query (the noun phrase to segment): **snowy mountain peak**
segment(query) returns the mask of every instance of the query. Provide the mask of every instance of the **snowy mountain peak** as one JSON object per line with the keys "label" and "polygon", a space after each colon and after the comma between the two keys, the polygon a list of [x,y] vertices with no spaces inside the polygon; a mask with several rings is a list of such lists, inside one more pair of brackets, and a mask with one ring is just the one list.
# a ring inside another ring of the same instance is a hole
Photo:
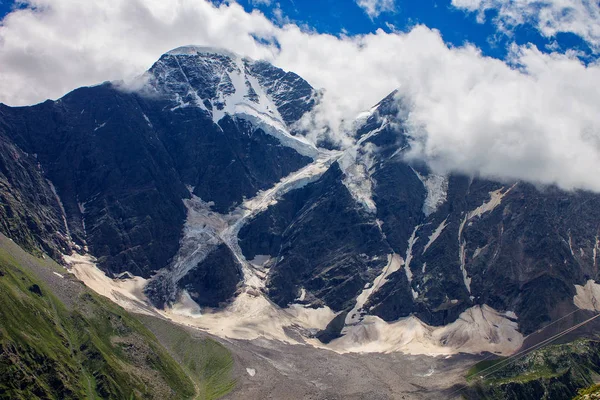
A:
{"label": "snowy mountain peak", "polygon": [[285,71],[272,65],[266,61],[255,61],[224,49],[196,46],[183,46],[165,53],[152,67],[148,72],[150,85],[155,90],[172,98],[176,103],[174,109],[191,106],[201,107],[211,114],[216,123],[226,114],[237,115],[237,108],[246,106],[288,127],[296,122],[317,103],[319,95],[308,83],[295,73]]}
{"label": "snowy mountain peak", "polygon": [[306,113],[311,111],[318,100],[318,93],[305,81],[296,74],[282,70],[265,61],[255,61],[225,50],[198,46],[184,46],[166,53],[154,64],[147,74],[149,89],[172,100],[172,111],[189,107],[200,108],[210,115],[216,125],[227,115],[245,119],[253,123],[253,125],[276,137],[285,145],[296,149],[299,153],[315,158],[318,152],[315,147],[301,136],[293,136],[294,124]]}
{"label": "snowy mountain peak", "polygon": [[189,46],[182,46],[169,51],[164,54],[173,56],[184,55],[188,55],[211,54],[220,55],[232,58],[240,58],[237,54],[228,50],[221,48],[206,46],[187,45]]}

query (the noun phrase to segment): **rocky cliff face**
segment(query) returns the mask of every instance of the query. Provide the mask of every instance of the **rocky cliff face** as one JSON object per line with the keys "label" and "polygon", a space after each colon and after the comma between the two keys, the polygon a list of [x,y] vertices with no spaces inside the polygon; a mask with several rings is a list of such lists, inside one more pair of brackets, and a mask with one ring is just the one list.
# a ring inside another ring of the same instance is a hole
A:
{"label": "rocky cliff face", "polygon": [[307,141],[297,123],[319,102],[319,94],[296,74],[220,50],[187,46],[165,54],[139,81],[135,90],[111,83],[74,91],[58,101],[20,108],[0,107],[0,213],[1,231],[28,248],[38,248],[55,257],[74,251],[87,251],[98,259],[98,266],[113,276],[125,272],[150,278],[146,292],[158,307],[176,302],[184,290],[201,306],[218,307],[235,297],[241,288],[252,288],[283,308],[297,303],[310,308],[327,306],[337,315],[326,335],[330,339],[345,332],[369,315],[390,322],[413,314],[431,326],[452,324],[465,310],[486,304],[517,321],[526,335],[574,308],[576,288],[598,278],[597,254],[600,223],[600,195],[584,192],[564,192],[552,187],[540,188],[524,182],[498,182],[457,175],[435,175],[428,167],[405,157],[413,141],[406,129],[402,104],[396,91],[355,121],[352,146],[339,150],[327,150]]}
{"label": "rocky cliff face", "polygon": [[[583,192],[564,192],[552,187],[539,187],[523,182],[496,182],[456,175],[438,176],[419,163],[409,162],[404,156],[410,147],[411,138],[405,130],[399,103],[393,93],[368,114],[361,117],[355,133],[356,145],[344,151],[319,181],[287,194],[275,205],[249,222],[240,232],[240,244],[246,258],[251,259],[260,253],[272,257],[267,286],[272,299],[282,306],[297,302],[299,297],[315,306],[324,303],[336,311],[350,312],[345,324],[350,325],[369,313],[389,322],[414,314],[429,325],[445,325],[456,320],[463,311],[476,305],[486,304],[498,310],[514,312],[518,316],[521,331],[528,334],[574,308],[575,287],[597,277],[597,240],[600,218],[600,195]],[[401,256],[400,266],[392,268],[388,256]]]}
{"label": "rocky cliff face", "polygon": [[46,253],[53,257],[58,258],[60,254],[69,251],[71,244],[67,223],[62,218],[61,205],[54,188],[44,177],[44,173],[35,156],[25,153],[7,138],[0,134],[0,221],[1,231],[8,235],[29,251],[36,254]]}
{"label": "rocky cliff face", "polygon": [[[94,87],[79,89],[54,102],[50,101],[31,107],[13,108],[1,106],[1,124],[3,152],[3,231],[24,245],[38,247],[58,258],[74,250],[85,249],[96,257],[101,268],[114,275],[126,272],[145,277],[169,266],[179,247],[186,214],[183,199],[196,195],[211,203],[212,209],[225,213],[260,190],[267,189],[289,173],[309,163],[313,147],[292,137],[266,92],[277,94],[277,86],[301,85],[304,91],[311,87],[304,81],[287,82],[288,75],[277,69],[262,71],[261,80],[270,82],[264,89],[249,72],[243,88],[233,85],[244,71],[234,69],[243,63],[237,56],[215,54],[198,49],[194,56],[188,55],[188,49],[165,55],[148,73],[146,85],[139,91],[133,92],[109,83]],[[294,99],[285,99],[279,94],[277,101],[289,115],[303,113],[294,105]],[[269,117],[237,113],[236,108],[253,109],[244,102],[267,109]],[[301,154],[291,146],[283,145],[282,140],[297,142],[297,148],[307,150]],[[213,114],[202,104],[215,102]],[[184,103],[191,98],[199,104]],[[184,89],[176,85],[184,81]]]}

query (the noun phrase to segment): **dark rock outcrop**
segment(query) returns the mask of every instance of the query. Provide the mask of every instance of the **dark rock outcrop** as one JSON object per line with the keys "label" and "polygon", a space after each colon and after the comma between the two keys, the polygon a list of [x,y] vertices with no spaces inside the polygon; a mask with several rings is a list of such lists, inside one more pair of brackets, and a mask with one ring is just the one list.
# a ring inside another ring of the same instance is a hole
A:
{"label": "dark rock outcrop", "polygon": [[221,244],[193,269],[179,282],[180,287],[186,289],[193,300],[201,306],[218,307],[221,303],[226,301],[232,297],[236,291],[238,282],[242,279],[242,272],[239,265],[231,251],[226,245]]}
{"label": "dark rock outcrop", "polygon": [[[165,55],[148,73],[165,79],[157,89],[173,89],[152,93],[128,92],[110,83],[76,90],[57,101],[50,101],[31,107],[12,108],[0,105],[0,122],[2,153],[2,222],[3,232],[29,248],[38,247],[56,257],[70,252],[69,240],[81,248],[87,247],[105,271],[116,274],[127,271],[147,278],[155,271],[167,267],[178,248],[186,211],[181,199],[190,197],[189,187],[206,202],[213,202],[215,211],[226,212],[260,190],[268,188],[282,177],[312,161],[243,119],[226,116],[216,124],[208,111],[199,106],[177,107],[180,98],[168,96],[182,89],[176,85],[179,69],[177,56]],[[228,56],[207,54],[188,62],[185,76],[198,90],[195,95],[213,99],[236,89],[221,83],[202,59],[208,59],[219,68],[232,69],[236,61]],[[293,79],[292,83],[308,90],[304,81]],[[56,187],[56,196],[51,192],[47,179]],[[67,225],[62,222],[62,206]]]}

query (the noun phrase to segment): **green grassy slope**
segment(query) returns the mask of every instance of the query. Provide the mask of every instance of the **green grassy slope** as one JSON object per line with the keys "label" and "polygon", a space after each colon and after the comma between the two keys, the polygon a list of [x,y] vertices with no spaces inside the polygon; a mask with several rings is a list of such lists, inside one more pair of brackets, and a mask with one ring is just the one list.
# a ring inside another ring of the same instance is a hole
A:
{"label": "green grassy slope", "polygon": [[184,328],[173,324],[168,321],[148,316],[140,316],[140,320],[157,336],[162,343],[180,363],[196,384],[199,392],[199,398],[205,400],[215,400],[230,392],[235,387],[235,380],[231,377],[234,361],[230,352],[221,344],[209,338],[201,336],[197,337]]}
{"label": "green grassy slope", "polygon": [[600,342],[595,340],[580,339],[571,343],[548,346],[530,353],[512,362],[505,362],[501,359],[490,361],[485,361],[474,366],[467,375],[467,379],[472,385],[465,397],[472,399],[511,399],[520,400],[533,399],[569,400],[576,396],[579,389],[586,387],[594,383],[594,379],[600,372]]}
{"label": "green grassy slope", "polygon": [[105,298],[97,295],[68,275],[63,279],[52,274],[61,268],[51,261],[38,259],[27,254],[3,237],[0,241],[0,398],[15,399],[184,399],[188,398],[215,399],[231,390],[233,383],[230,377],[232,362],[231,354],[221,345],[208,339],[192,338],[187,331],[168,322],[148,317],[143,320],[153,323],[148,327],[171,331],[174,337],[162,334],[161,342],[165,337],[174,345],[167,350],[141,321]]}
{"label": "green grassy slope", "polygon": [[581,389],[579,392],[578,396],[577,396],[572,400],[600,400],[600,385],[594,385],[590,387],[585,389]]}

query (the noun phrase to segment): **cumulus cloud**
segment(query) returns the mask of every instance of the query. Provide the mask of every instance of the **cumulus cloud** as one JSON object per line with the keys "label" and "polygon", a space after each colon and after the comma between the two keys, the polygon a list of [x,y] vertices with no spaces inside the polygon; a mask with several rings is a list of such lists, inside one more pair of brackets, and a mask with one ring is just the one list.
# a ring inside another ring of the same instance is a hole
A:
{"label": "cumulus cloud", "polygon": [[586,41],[595,52],[600,52],[600,5],[597,0],[548,0],[544,1],[534,0],[452,0],[452,6],[471,12],[477,12],[479,22],[485,22],[485,11],[490,10],[496,10],[498,14],[495,21],[502,30],[509,31],[519,25],[530,24],[538,28],[541,34],[547,37],[552,37],[561,32],[573,33]]}
{"label": "cumulus cloud", "polygon": [[396,8],[395,0],[356,0],[357,5],[363,9],[367,15],[371,18],[376,18],[381,14],[387,12],[395,12]]}
{"label": "cumulus cloud", "polygon": [[414,142],[410,156],[425,160],[437,172],[459,172],[501,179],[520,179],[547,184],[557,184],[566,189],[579,188],[600,191],[600,176],[594,173],[600,163],[600,67],[599,63],[586,65],[568,54],[543,54],[534,47],[512,47],[510,64],[484,56],[473,46],[449,47],[438,32],[423,26],[416,26],[409,32],[378,32],[359,36],[337,36],[322,34],[291,24],[275,25],[259,12],[247,13],[237,4],[216,6],[201,0],[182,0],[167,4],[161,0],[107,0],[82,4],[77,0],[30,0],[36,10],[16,10],[7,17],[0,28],[0,100],[10,104],[25,104],[59,96],[79,86],[123,78],[130,79],[146,70],[162,53],[179,46],[189,44],[220,46],[257,59],[266,59],[283,68],[297,72],[317,88],[325,88],[322,104],[313,120],[315,129],[329,126],[333,135],[345,142],[344,127],[361,111],[371,107],[397,87],[400,99],[408,108],[408,123]]}
{"label": "cumulus cloud", "polygon": [[431,56],[429,67],[411,75],[411,80],[404,83],[403,95],[410,104],[409,123],[411,133],[415,139],[410,156],[425,160],[436,172],[456,171],[493,178],[522,180],[547,184],[556,184],[564,189],[582,188],[600,192],[600,179],[596,178],[594,172],[600,164],[599,65],[587,67],[574,58],[558,54],[546,55],[532,47],[514,47],[512,57],[520,66],[515,70],[498,60],[481,57],[477,49],[470,47],[443,50],[437,45],[439,53]]}

